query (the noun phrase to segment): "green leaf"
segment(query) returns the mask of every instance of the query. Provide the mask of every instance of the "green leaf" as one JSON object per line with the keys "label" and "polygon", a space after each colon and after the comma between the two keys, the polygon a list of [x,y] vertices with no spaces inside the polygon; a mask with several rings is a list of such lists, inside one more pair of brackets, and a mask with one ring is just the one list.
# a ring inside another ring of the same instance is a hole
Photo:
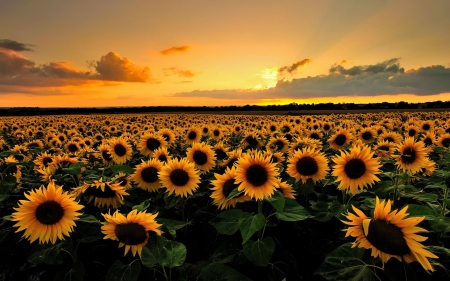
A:
{"label": "green leaf", "polygon": [[442,234],[449,232],[450,232],[450,217],[438,217],[433,220],[429,220],[430,225],[434,232],[442,232]]}
{"label": "green leaf", "polygon": [[141,261],[143,265],[149,268],[151,268],[158,264],[158,255],[153,252],[152,252],[147,246],[142,248],[141,257]]}
{"label": "green leaf", "polygon": [[316,212],[318,213],[314,213],[312,217],[314,219],[321,222],[326,222],[331,220],[334,216],[334,214],[329,212]]}
{"label": "green leaf", "polygon": [[150,201],[149,200],[145,200],[143,201],[138,205],[133,206],[132,209],[132,210],[136,210],[135,209],[139,212],[141,212],[147,209],[150,205]]}
{"label": "green leaf", "polygon": [[232,241],[226,241],[221,244],[215,251],[213,255],[213,261],[219,263],[226,263],[231,262],[235,260],[237,256],[241,255],[243,252],[242,246],[238,244],[231,240]]}
{"label": "green leaf", "polygon": [[233,268],[227,265],[219,263],[211,263],[201,269],[200,280],[207,281],[226,281],[231,280],[250,281],[252,280],[243,275],[237,271]]}
{"label": "green leaf", "polygon": [[282,212],[284,208],[285,204],[285,198],[283,194],[279,191],[276,191],[270,198],[266,197],[264,200],[268,202],[278,211]]}
{"label": "green leaf", "polygon": [[425,219],[428,220],[433,220],[437,218],[435,217],[439,217],[439,214],[434,210],[429,207],[421,205],[413,204],[408,204],[407,207],[408,205],[407,213],[409,213],[409,216],[407,217],[420,217],[425,216]]}
{"label": "green leaf", "polygon": [[271,237],[267,237],[263,240],[256,241],[250,240],[243,245],[244,251],[245,256],[253,263],[258,266],[266,266],[270,261],[272,255],[275,249],[275,243]]}
{"label": "green leaf", "polygon": [[5,152],[0,152],[0,157],[5,158],[9,157],[11,155],[20,155],[21,153],[13,151],[3,151]]}
{"label": "green leaf", "polygon": [[[161,266],[163,266],[171,268],[179,266],[181,266],[184,262],[186,258],[187,251],[185,246],[181,243],[174,241],[166,240],[164,244],[163,249],[159,255],[158,259]],[[158,236],[158,239],[165,239],[164,237]]]}
{"label": "green leaf", "polygon": [[336,218],[341,219],[342,215],[346,210],[345,206],[340,203],[339,201],[335,200],[333,200],[330,210],[331,212]]}
{"label": "green leaf", "polygon": [[56,244],[37,244],[31,249],[31,253],[27,260],[29,263],[34,264],[44,263],[52,265],[53,264],[62,264],[63,260],[62,256],[60,254],[63,249],[67,247],[68,241],[64,240]]}
{"label": "green leaf", "polygon": [[431,185],[428,185],[423,188],[427,189],[445,189],[446,187],[446,185],[444,184],[435,184]]}
{"label": "green leaf", "polygon": [[98,224],[100,223],[99,220],[92,215],[88,214],[82,214],[77,221],[80,222],[90,223],[94,223]]}
{"label": "green leaf", "polygon": [[109,168],[115,173],[119,173],[121,172],[127,174],[133,174],[135,170],[129,166],[127,165],[112,165],[107,168]]}
{"label": "green leaf", "polygon": [[227,197],[226,200],[227,201],[231,200],[231,199],[239,196],[245,192],[243,191],[244,190],[240,191],[239,191],[237,187],[231,191]]}
{"label": "green leaf", "polygon": [[279,220],[286,221],[299,221],[304,220],[311,217],[307,210],[296,202],[296,201],[292,199],[286,198],[285,201],[285,206],[283,212],[279,212],[279,210],[276,214],[276,216]]}
{"label": "green leaf", "polygon": [[414,195],[413,198],[419,201],[430,202],[436,202],[439,196],[437,194],[431,193],[418,193]]}
{"label": "green leaf", "polygon": [[241,234],[243,240],[242,244],[246,243],[253,234],[263,228],[265,223],[265,219],[264,215],[260,214],[260,213],[253,216],[252,217],[249,213],[243,212],[239,220],[239,226]]}
{"label": "green leaf", "polygon": [[162,218],[158,218],[157,221],[159,224],[163,224],[162,225],[161,229],[165,232],[169,232],[174,239],[176,238],[176,231],[190,224],[189,222],[175,220]]}
{"label": "green leaf", "polygon": [[119,260],[116,260],[109,269],[106,276],[106,281],[134,281],[138,280],[141,269],[141,265],[139,261],[140,260],[135,260],[130,263],[131,264],[125,265]]}
{"label": "green leaf", "polygon": [[228,210],[223,212],[218,215],[212,220],[209,223],[215,227],[217,231],[221,234],[231,235],[235,233],[239,228],[239,219],[243,211],[238,209],[231,209],[233,210]]}
{"label": "green leaf", "polygon": [[301,181],[296,184],[296,186],[299,187],[295,190],[298,190],[299,194],[304,195],[309,194],[314,192],[315,184],[313,180],[309,178],[304,184],[302,181]]}
{"label": "green leaf", "polygon": [[84,165],[84,163],[76,163],[71,165],[67,168],[62,168],[62,169],[65,173],[74,175],[81,174],[81,169]]}
{"label": "green leaf", "polygon": [[352,243],[347,243],[340,246],[334,250],[326,257],[324,262],[318,268],[315,273],[323,276],[327,280],[351,280],[355,281],[360,280],[375,280],[375,275],[373,271],[369,269],[362,259],[365,250],[361,248],[351,248]]}

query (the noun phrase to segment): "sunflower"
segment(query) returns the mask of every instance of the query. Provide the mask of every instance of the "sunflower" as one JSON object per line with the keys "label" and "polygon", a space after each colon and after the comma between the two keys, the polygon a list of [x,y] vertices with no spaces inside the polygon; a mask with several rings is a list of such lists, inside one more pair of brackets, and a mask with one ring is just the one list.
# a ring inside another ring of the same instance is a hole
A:
{"label": "sunflower", "polygon": [[252,149],[256,149],[262,146],[262,144],[255,133],[250,132],[246,132],[248,133],[245,133],[243,140],[242,138],[242,143],[247,146],[247,147]]}
{"label": "sunflower", "polygon": [[335,165],[332,175],[337,177],[337,181],[339,182],[338,189],[347,191],[347,193],[355,194],[367,186],[371,185],[375,182],[381,180],[375,175],[380,173],[379,169],[381,166],[379,158],[373,158],[374,152],[371,152],[370,148],[366,146],[353,146],[349,152],[341,151],[341,155],[337,156],[332,159]]}
{"label": "sunflower", "polygon": [[103,164],[109,165],[113,163],[113,158],[112,158],[110,153],[109,152],[109,147],[105,142],[98,147],[99,152],[99,156],[100,156],[103,162]]}
{"label": "sunflower", "polygon": [[268,124],[267,128],[270,133],[273,134],[277,132],[279,128],[279,124],[275,122],[272,122]]}
{"label": "sunflower", "polygon": [[132,154],[132,148],[130,144],[128,144],[126,140],[122,138],[112,138],[110,141],[108,152],[115,163],[119,164],[123,164],[124,163],[131,158]]}
{"label": "sunflower", "polygon": [[406,137],[403,143],[397,145],[397,151],[401,154],[392,156],[397,160],[395,164],[405,172],[412,174],[419,172],[424,166],[424,162],[426,158],[427,154],[424,147],[424,143],[420,141],[416,143],[414,137]]}
{"label": "sunflower", "polygon": [[168,161],[172,159],[172,158],[169,154],[167,147],[162,147],[160,148],[155,150],[153,154],[153,157],[158,160],[164,163],[167,163]]}
{"label": "sunflower", "polygon": [[358,134],[359,139],[364,143],[369,143],[374,141],[377,136],[377,133],[374,128],[370,127],[366,127],[366,128],[361,129]]}
{"label": "sunflower", "polygon": [[215,126],[211,128],[211,136],[214,140],[218,141],[222,138],[224,133],[223,132],[222,128],[219,127],[219,126]]}
{"label": "sunflower", "polygon": [[373,149],[375,151],[375,155],[381,159],[389,159],[395,150],[395,145],[393,142],[385,141],[381,141],[383,142],[378,142],[377,145],[374,146]]}
{"label": "sunflower", "polygon": [[78,143],[72,140],[71,140],[67,142],[64,147],[67,153],[74,154],[80,151],[81,148],[80,147]]}
{"label": "sunflower", "polygon": [[229,168],[232,168],[238,160],[242,155],[242,151],[241,149],[237,149],[229,152],[227,152],[228,158],[227,158],[219,165],[224,166],[225,166]]}
{"label": "sunflower", "polygon": [[82,186],[72,189],[73,194],[78,197],[85,196],[89,196],[88,203],[90,203],[94,198],[94,205],[100,207],[112,207],[117,208],[119,204],[123,204],[123,195],[129,195],[125,190],[125,188],[121,186],[117,183],[105,182],[104,183],[101,177],[100,180],[96,180],[92,183],[86,183]]}
{"label": "sunflower", "polygon": [[228,155],[227,156],[228,149],[224,144],[223,142],[218,142],[218,143],[214,145],[214,149],[215,155],[218,161],[221,161],[225,159]]}
{"label": "sunflower", "polygon": [[137,146],[137,148],[141,153],[142,154],[146,156],[152,155],[156,149],[162,148],[167,146],[167,143],[162,136],[156,134],[148,133],[141,137],[139,142]]}
{"label": "sunflower", "polygon": [[344,145],[348,144],[352,141],[354,137],[353,136],[348,130],[344,129],[341,129],[334,134],[327,140],[330,145],[330,147],[337,150],[342,149],[343,149]]}
{"label": "sunflower", "polygon": [[33,161],[38,167],[43,168],[47,167],[51,164],[53,163],[53,157],[52,155],[48,155],[47,152],[45,152],[40,155]]}
{"label": "sunflower", "polygon": [[232,168],[226,168],[225,173],[222,175],[214,173],[216,180],[212,180],[211,183],[213,185],[211,197],[214,201],[213,202],[214,205],[218,206],[219,209],[226,209],[230,207],[230,206],[234,208],[237,203],[239,203],[251,200],[251,198],[243,194],[242,194],[227,201],[226,199],[233,190],[240,186],[235,182],[236,175],[237,175],[235,166]]}
{"label": "sunflower", "polygon": [[158,174],[161,170],[163,163],[156,159],[151,159],[146,162],[142,159],[142,163],[136,166],[136,170],[131,177],[132,181],[136,183],[139,187],[150,192],[157,191],[161,187],[161,183],[159,177],[158,179]]}
{"label": "sunflower", "polygon": [[352,205],[353,211],[357,214],[348,213],[345,215],[348,221],[341,221],[349,226],[346,230],[346,237],[351,236],[357,238],[352,247],[371,249],[371,255],[376,258],[380,256],[383,265],[392,258],[409,263],[416,261],[420,263],[425,270],[434,271],[433,267],[427,258],[439,258],[427,250],[420,242],[426,241],[427,237],[417,235],[418,232],[426,232],[427,230],[417,226],[426,217],[408,217],[407,206],[400,210],[395,210],[391,211],[391,201],[380,201],[376,196],[376,203],[373,218],[368,217],[360,210]]}
{"label": "sunflower", "polygon": [[199,128],[195,127],[191,127],[187,132],[185,136],[185,139],[186,143],[191,144],[195,142],[196,142],[200,141],[202,134],[201,130]]}
{"label": "sunflower", "polygon": [[214,152],[213,147],[209,145],[202,142],[198,142],[193,144],[193,146],[187,149],[187,159],[192,163],[203,173],[206,173],[217,164],[215,162],[216,158]]}
{"label": "sunflower", "polygon": [[283,136],[279,136],[277,137],[273,137],[271,138],[265,148],[272,152],[274,152],[278,151],[283,152],[287,151],[289,147],[289,143],[287,139]]}
{"label": "sunflower", "polygon": [[[420,140],[424,143],[425,147],[433,147],[436,141],[436,136],[434,132],[429,131],[423,136],[424,137]],[[449,141],[450,139],[450,134],[449,136]]]}
{"label": "sunflower", "polygon": [[315,130],[312,130],[308,132],[307,133],[307,137],[315,140],[319,140],[323,137],[323,133],[319,130],[317,129],[313,129]]}
{"label": "sunflower", "polygon": [[162,167],[158,175],[164,188],[165,186],[170,196],[173,192],[177,196],[187,197],[189,193],[191,196],[198,187],[199,182],[200,184],[200,176],[193,163],[189,162],[189,159],[183,158],[180,160],[176,159],[168,161],[168,163]]}
{"label": "sunflower", "polygon": [[281,192],[285,198],[296,199],[296,193],[292,186],[286,182],[281,181],[281,179],[277,179],[278,183],[278,185],[277,190]]}
{"label": "sunflower", "polygon": [[115,183],[120,184],[118,185],[124,188],[124,189],[128,189],[132,187],[131,184],[131,177],[125,173],[119,172],[117,175],[112,178],[112,181]]}
{"label": "sunflower", "polygon": [[414,125],[409,125],[406,129],[406,137],[411,137],[415,138],[419,135],[420,129],[418,126]]}
{"label": "sunflower", "polygon": [[106,221],[102,223],[101,230],[105,235],[104,239],[109,239],[119,241],[119,248],[125,246],[125,256],[131,248],[132,255],[136,257],[136,252],[141,257],[142,248],[146,245],[149,237],[149,231],[153,231],[158,235],[162,235],[162,231],[158,228],[162,226],[156,222],[155,219],[158,214],[149,214],[144,211],[140,212],[133,210],[125,216],[117,211],[113,215],[107,214],[102,214]]}
{"label": "sunflower", "polygon": [[236,166],[237,171],[236,177],[236,181],[239,185],[238,191],[244,190],[244,194],[249,196],[253,199],[258,200],[262,200],[266,197],[271,197],[278,186],[277,177],[278,175],[278,171],[275,163],[271,163],[270,157],[265,157],[260,153],[258,152],[254,154],[245,154],[238,159]]}
{"label": "sunflower", "polygon": [[322,149],[322,145],[320,140],[313,139],[308,137],[301,137],[296,139],[296,141],[292,143],[289,149],[289,154],[291,158],[296,152],[296,151],[301,150],[304,148],[309,148],[317,150],[321,150]]}
{"label": "sunflower", "polygon": [[402,135],[398,134],[400,133],[392,132],[386,132],[379,135],[378,139],[380,143],[380,141],[386,141],[391,142],[397,144],[401,143],[401,142],[403,139]]}
{"label": "sunflower", "polygon": [[12,213],[12,221],[18,221],[13,227],[18,227],[17,232],[25,230],[23,237],[29,240],[31,243],[38,239],[40,244],[49,242],[55,244],[57,239],[64,240],[64,236],[69,236],[75,226],[75,222],[81,214],[77,212],[84,207],[77,203],[71,195],[63,191],[62,187],[57,185],[52,181],[45,187],[42,185],[38,190],[31,191],[24,196],[29,200],[19,200],[19,208],[14,208],[15,212]]}
{"label": "sunflower", "polygon": [[269,156],[272,163],[275,163],[277,168],[281,168],[283,165],[284,160],[285,162],[285,157],[282,152],[277,152],[273,153],[269,151],[265,151],[263,155],[265,156],[263,157],[267,157]]}
{"label": "sunflower", "polygon": [[437,145],[443,148],[447,148],[450,147],[450,133],[446,133],[439,136],[436,142]]}
{"label": "sunflower", "polygon": [[325,178],[329,170],[328,165],[328,161],[324,154],[311,148],[304,148],[301,150],[296,151],[294,155],[289,159],[289,163],[286,171],[290,176],[295,177],[297,183],[300,179],[304,183],[306,183],[307,179],[311,178],[315,182],[321,180]]}

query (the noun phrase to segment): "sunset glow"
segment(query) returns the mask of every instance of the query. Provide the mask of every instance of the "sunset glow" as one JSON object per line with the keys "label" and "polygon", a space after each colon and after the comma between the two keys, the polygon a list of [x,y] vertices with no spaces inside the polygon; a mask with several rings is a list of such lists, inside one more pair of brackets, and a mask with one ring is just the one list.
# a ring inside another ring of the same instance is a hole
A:
{"label": "sunset glow", "polygon": [[445,0],[429,2],[417,1],[352,1],[324,0],[316,3],[306,1],[264,2],[253,0],[243,2],[211,1],[140,2],[136,3],[118,2],[113,5],[101,1],[64,3],[60,1],[51,0],[40,4],[33,1],[10,1],[2,3],[0,35],[0,107],[36,106],[41,107],[74,107],[180,105],[205,106],[258,104],[318,103],[422,102],[449,99],[450,87],[450,38],[446,33],[450,28],[450,19],[446,13],[450,8],[450,2]]}

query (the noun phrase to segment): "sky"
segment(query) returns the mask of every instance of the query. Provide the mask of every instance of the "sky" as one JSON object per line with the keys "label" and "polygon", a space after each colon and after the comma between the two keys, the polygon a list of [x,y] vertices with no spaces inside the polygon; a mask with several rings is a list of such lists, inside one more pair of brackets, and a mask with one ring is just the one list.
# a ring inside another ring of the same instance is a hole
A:
{"label": "sky", "polygon": [[0,0],[0,107],[91,107],[114,106],[211,106],[255,104],[320,103],[424,102],[450,99],[450,16],[450,0],[383,0],[371,1],[351,0],[283,1],[261,0],[203,0],[131,1],[113,0],[21,1]]}

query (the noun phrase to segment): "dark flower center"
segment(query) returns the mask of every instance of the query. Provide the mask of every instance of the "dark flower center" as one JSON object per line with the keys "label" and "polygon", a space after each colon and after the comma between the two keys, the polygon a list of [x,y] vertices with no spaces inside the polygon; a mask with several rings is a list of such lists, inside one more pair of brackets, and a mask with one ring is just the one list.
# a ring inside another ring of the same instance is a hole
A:
{"label": "dark flower center", "polygon": [[293,137],[291,134],[287,133],[286,135],[285,133],[285,138],[289,141],[290,141],[294,138]]}
{"label": "dark flower center", "polygon": [[174,169],[170,174],[170,179],[173,184],[177,186],[182,186],[186,185],[189,181],[189,174],[185,171],[182,169]]}
{"label": "dark flower center", "polygon": [[286,132],[284,133],[290,132],[291,129],[290,126],[288,126],[286,125],[282,127],[283,132]]}
{"label": "dark flower center", "polygon": [[146,144],[147,148],[152,151],[153,151],[159,148],[161,144],[160,144],[159,140],[158,140],[154,138],[149,138],[148,140],[147,138]]}
{"label": "dark flower center", "polygon": [[370,132],[365,132],[362,134],[362,138],[367,141],[368,139],[369,141],[372,137],[372,133]]}
{"label": "dark flower center", "polygon": [[117,224],[115,228],[115,234],[119,241],[127,245],[137,245],[142,243],[146,241],[148,235],[147,232],[143,226],[137,223],[131,222],[132,223],[121,224]]}
{"label": "dark flower center", "polygon": [[70,152],[74,153],[74,152],[78,151],[78,146],[75,144],[69,144],[68,149]]}
{"label": "dark flower center", "polygon": [[207,161],[208,159],[207,154],[202,151],[198,150],[195,150],[193,154],[193,159],[196,164],[201,165],[203,165],[208,162]]}
{"label": "dark flower center", "polygon": [[37,220],[41,223],[46,225],[50,225],[58,223],[62,218],[64,215],[64,210],[61,205],[57,202],[53,200],[49,200],[42,203],[36,208],[35,215]]}
{"label": "dark flower center", "polygon": [[329,124],[325,124],[323,128],[325,131],[331,130],[330,129],[330,125]]}
{"label": "dark flower center", "polygon": [[158,156],[158,160],[162,161],[163,162],[167,162],[167,158],[166,155],[162,154]]}
{"label": "dark flower center", "polygon": [[319,134],[317,133],[312,133],[312,135],[311,133],[309,137],[313,139],[319,140],[320,138]]}
{"label": "dark flower center", "polygon": [[393,142],[394,142],[394,139],[391,137],[386,137],[385,136],[384,141]]}
{"label": "dark flower center", "polygon": [[116,144],[114,147],[114,152],[120,157],[125,155],[126,153],[126,148],[121,144]]}
{"label": "dark flower center", "polygon": [[53,162],[53,159],[49,157],[44,157],[46,158],[43,158],[42,162],[45,167],[48,167],[48,163],[49,164]]}
{"label": "dark flower center", "polygon": [[340,146],[344,145],[347,139],[345,135],[341,134],[340,134],[337,136],[336,137],[334,141],[336,145]]}
{"label": "dark flower center", "polygon": [[272,126],[274,125],[270,126],[270,131],[275,132],[276,130],[276,126]]}
{"label": "dark flower center", "polygon": [[416,159],[416,152],[413,148],[409,147],[404,150],[401,156],[401,159],[403,163],[408,164],[414,163],[414,162]]}
{"label": "dark flower center", "polygon": [[214,130],[213,133],[214,136],[217,137],[220,135],[220,131],[218,130]]}
{"label": "dark flower center", "polygon": [[274,155],[272,155],[271,158],[271,162],[274,163],[278,163],[278,158]]}
{"label": "dark flower center", "polygon": [[427,145],[427,147],[433,144],[433,142],[431,138],[428,137],[423,140],[423,141],[426,147]]}
{"label": "dark flower center", "polygon": [[285,145],[283,141],[279,140],[278,139],[275,143],[275,144],[277,148],[277,149],[281,150],[284,146]]}
{"label": "dark flower center", "polygon": [[16,159],[14,160],[21,161],[25,158],[24,155],[23,155],[19,154],[21,155],[14,155],[12,156]]}
{"label": "dark flower center", "polygon": [[162,137],[167,141],[171,140],[170,139],[170,136],[167,134],[163,134]]}
{"label": "dark flower center", "polygon": [[388,254],[401,256],[408,254],[410,250],[404,238],[403,232],[399,227],[384,220],[370,220],[368,235],[366,235],[366,239],[376,248],[381,251]]}
{"label": "dark flower center", "polygon": [[416,130],[415,129],[411,129],[408,131],[408,135],[411,137],[416,135]]}
{"label": "dark flower center", "polygon": [[110,185],[105,184],[105,187],[103,192],[101,189],[94,186],[89,187],[83,194],[83,195],[87,196],[91,196],[101,198],[111,198],[116,197],[116,193],[108,186]]}
{"label": "dark flower center", "polygon": [[387,151],[389,151],[389,147],[387,146],[381,146],[377,148],[380,150]]}
{"label": "dark flower center", "polygon": [[191,131],[188,135],[188,139],[192,140],[196,139],[197,135],[197,133],[193,131]]}
{"label": "dark flower center", "polygon": [[246,174],[246,178],[248,182],[254,186],[260,186],[266,183],[268,179],[268,174],[266,169],[262,166],[257,164],[253,164],[247,169]]}
{"label": "dark flower center", "polygon": [[345,165],[344,170],[345,174],[351,179],[357,179],[364,175],[366,171],[366,166],[363,160],[362,160],[358,158],[356,158],[349,160]]}
{"label": "dark flower center", "polygon": [[255,147],[259,144],[258,143],[257,139],[252,136],[247,136],[245,139],[245,140],[250,146]]}
{"label": "dark flower center", "polygon": [[450,146],[450,138],[444,138],[442,141],[442,145],[447,148]]}
{"label": "dark flower center", "polygon": [[128,184],[128,180],[125,178],[120,179],[118,181],[119,185],[123,187],[127,185]]}
{"label": "dark flower center", "polygon": [[216,155],[219,160],[222,160],[227,157],[226,151],[225,153],[222,149],[218,148],[220,149],[215,149],[215,151]]}
{"label": "dark flower center", "polygon": [[209,129],[206,127],[204,127],[202,131],[204,132],[202,133],[206,133],[205,134],[209,132]]}
{"label": "dark flower center", "polygon": [[109,153],[105,150],[103,152],[102,150],[102,155],[103,159],[109,162],[113,160],[112,159]]}
{"label": "dark flower center", "polygon": [[228,179],[223,185],[222,190],[223,195],[227,198],[231,192],[232,191],[239,186],[239,185],[235,183],[235,179],[233,177],[232,179]]}
{"label": "dark flower center", "polygon": [[426,123],[422,126],[423,131],[424,130],[429,130],[430,129],[430,125]]}
{"label": "dark flower center", "polygon": [[141,172],[141,176],[143,180],[144,181],[148,183],[152,183],[158,180],[158,170],[154,167],[144,167]]}
{"label": "dark flower center", "polygon": [[233,158],[230,160],[229,161],[227,165],[227,167],[231,169],[236,161],[237,161],[237,158]]}
{"label": "dark flower center", "polygon": [[298,173],[305,176],[309,176],[313,175],[317,172],[319,168],[317,163],[315,159],[309,156],[307,156],[300,158],[296,163],[296,169]]}

